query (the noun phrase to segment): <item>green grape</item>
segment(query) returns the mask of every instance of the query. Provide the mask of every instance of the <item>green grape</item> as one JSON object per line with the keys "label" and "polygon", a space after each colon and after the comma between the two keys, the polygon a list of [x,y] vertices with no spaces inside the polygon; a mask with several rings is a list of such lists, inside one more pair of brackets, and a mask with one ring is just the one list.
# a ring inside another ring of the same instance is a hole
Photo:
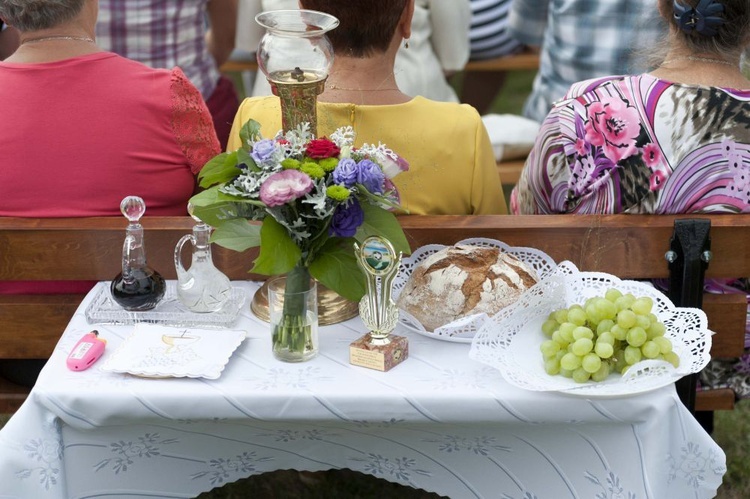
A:
{"label": "green grape", "polygon": [[616,349],[614,355],[610,358],[610,362],[612,366],[612,371],[621,371],[622,367],[627,365],[624,359],[624,349]]}
{"label": "green grape", "polygon": [[617,325],[618,325],[626,329],[633,328],[636,324],[636,314],[631,310],[625,309],[618,312],[617,317]]}
{"label": "green grape", "polygon": [[647,333],[643,328],[635,326],[629,330],[626,337],[628,344],[635,347],[639,347],[643,345],[647,340]]}
{"label": "green grape", "polygon": [[567,313],[568,313],[567,309],[560,309],[553,312],[554,319],[559,323],[562,324],[566,322],[567,322]]}
{"label": "green grape", "polygon": [[643,328],[644,330],[648,330],[651,324],[651,322],[648,317],[649,316],[641,315],[637,315],[636,318],[636,325],[639,327]]}
{"label": "green grape", "polygon": [[586,313],[582,308],[571,308],[568,312],[568,321],[578,326],[583,326],[586,322],[587,318]]}
{"label": "green grape", "polygon": [[616,340],[624,341],[626,338],[628,330],[628,328],[624,328],[618,324],[616,324],[612,327],[611,332],[612,334]]}
{"label": "green grape", "polygon": [[598,325],[597,326],[596,333],[600,336],[605,333],[609,332],[614,325],[614,321],[610,319],[605,319],[601,321],[600,321]]}
{"label": "green grape", "polygon": [[565,348],[570,342],[565,340],[559,330],[555,331],[552,335],[551,340],[559,344],[561,348]]}
{"label": "green grape", "polygon": [[587,316],[587,322],[591,324],[597,324],[604,318],[600,314],[599,310],[594,303],[589,303],[585,308],[585,312]]}
{"label": "green grape", "polygon": [[632,311],[639,315],[646,315],[650,313],[653,306],[653,300],[649,297],[639,297],[632,303],[630,307]]}
{"label": "green grape", "polygon": [[610,358],[614,354],[614,350],[613,345],[605,342],[597,341],[594,348],[594,352],[602,359],[606,359]]}
{"label": "green grape", "polygon": [[613,303],[619,298],[622,296],[622,293],[618,290],[614,288],[611,288],[607,290],[605,294],[605,298],[609,301]]}
{"label": "green grape", "polygon": [[650,340],[664,335],[666,331],[665,325],[660,322],[656,321],[652,322],[647,331]]}
{"label": "green grape", "polygon": [[558,322],[553,319],[546,319],[542,325],[542,331],[547,337],[551,337],[554,332],[558,329]]}
{"label": "green grape", "polygon": [[615,338],[614,336],[611,332],[607,331],[598,335],[596,342],[597,344],[600,343],[606,343],[614,347],[615,343]]}
{"label": "green grape", "polygon": [[594,345],[592,340],[584,337],[577,340],[571,344],[570,348],[570,352],[578,356],[582,356],[592,351]]}
{"label": "green grape", "polygon": [[560,344],[552,340],[545,340],[540,346],[540,350],[545,357],[550,356],[554,356],[560,349]]}
{"label": "green grape", "polygon": [[672,351],[672,345],[671,341],[667,338],[663,336],[657,336],[652,339],[652,341],[659,346],[660,353],[664,355]]}
{"label": "green grape", "polygon": [[623,295],[616,299],[615,304],[618,311],[628,310],[635,298],[630,295]]}
{"label": "green grape", "polygon": [[593,331],[589,328],[584,326],[578,326],[573,331],[573,338],[576,340],[583,338],[593,339],[594,335]]}
{"label": "green grape", "polygon": [[567,378],[572,378],[572,372],[571,370],[563,369],[561,366],[559,374]]}
{"label": "green grape", "polygon": [[638,363],[641,360],[642,356],[640,348],[633,346],[628,345],[624,350],[624,360],[626,364],[631,365]]}
{"label": "green grape", "polygon": [[567,352],[560,360],[560,364],[562,369],[568,370],[572,371],[580,367],[581,363],[581,358],[573,353]]}
{"label": "green grape", "polygon": [[595,373],[601,366],[602,362],[600,357],[595,353],[587,353],[583,358],[581,362],[581,367],[586,371],[591,374]]}
{"label": "green grape", "polygon": [[675,368],[679,367],[680,361],[679,356],[673,351],[671,351],[665,354],[664,355],[664,360],[671,363]]}
{"label": "green grape", "polygon": [[574,341],[573,331],[578,327],[574,324],[569,322],[564,322],[566,323],[561,324],[559,329],[560,335],[563,339],[569,343]]}
{"label": "green grape", "polygon": [[641,347],[641,351],[643,356],[648,359],[654,359],[658,357],[660,353],[660,348],[655,342],[651,341],[646,341]]}
{"label": "green grape", "polygon": [[580,383],[584,383],[588,381],[591,376],[589,372],[582,368],[576,368],[572,373],[572,377],[575,382]]}
{"label": "green grape", "polygon": [[605,362],[602,362],[600,368],[596,372],[591,374],[591,379],[596,382],[601,382],[605,380],[609,376],[611,368],[609,363]]}
{"label": "green grape", "polygon": [[597,309],[599,314],[602,319],[613,319],[616,315],[617,311],[617,307],[610,301],[604,298],[597,298],[594,304]]}
{"label": "green grape", "polygon": [[546,373],[550,375],[555,375],[560,373],[560,363],[555,359],[545,360],[544,366]]}

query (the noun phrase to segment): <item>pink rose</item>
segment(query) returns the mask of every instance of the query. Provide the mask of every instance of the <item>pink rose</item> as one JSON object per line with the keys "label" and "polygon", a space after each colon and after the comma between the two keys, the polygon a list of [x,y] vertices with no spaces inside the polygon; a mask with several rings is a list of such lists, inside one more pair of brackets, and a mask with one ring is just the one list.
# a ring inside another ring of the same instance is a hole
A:
{"label": "pink rose", "polygon": [[310,192],[313,187],[312,179],[306,174],[294,169],[291,169],[278,172],[271,175],[264,181],[260,189],[260,195],[261,201],[270,207],[280,206],[299,198]]}
{"label": "pink rose", "polygon": [[336,157],[340,152],[340,148],[333,142],[326,138],[312,139],[307,145],[305,154],[310,158],[315,159],[323,159],[331,157]]}
{"label": "pink rose", "polygon": [[585,126],[585,139],[594,146],[601,146],[606,157],[616,163],[637,153],[635,142],[640,132],[639,115],[635,108],[628,106],[626,102],[616,97],[603,97],[601,101],[592,103],[588,107],[588,120]]}

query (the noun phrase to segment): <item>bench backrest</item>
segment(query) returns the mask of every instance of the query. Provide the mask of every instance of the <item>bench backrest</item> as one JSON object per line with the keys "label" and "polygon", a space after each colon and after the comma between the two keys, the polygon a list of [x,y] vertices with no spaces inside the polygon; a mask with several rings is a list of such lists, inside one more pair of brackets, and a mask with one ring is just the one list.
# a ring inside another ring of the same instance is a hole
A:
{"label": "bench backrest", "polygon": [[[708,218],[711,223],[710,234],[712,255],[705,277],[727,277],[750,276],[750,215],[550,215],[546,216],[404,216],[400,220],[413,249],[431,243],[451,244],[470,237],[484,237],[500,240],[511,246],[528,246],[544,251],[557,261],[571,260],[579,269],[606,272],[628,279],[669,277],[669,270],[665,255],[669,249],[676,218]],[[120,270],[125,223],[120,217],[67,219],[34,219],[0,218],[0,281],[21,280],[111,280]],[[50,355],[61,333],[82,300],[83,295],[35,296],[0,296],[0,314],[2,324],[0,358],[45,358]],[[715,357],[734,357],[743,353],[746,310],[745,295],[704,295],[702,307],[709,317],[709,326],[715,333],[711,354]],[[175,279],[173,251],[178,239],[192,230],[193,220],[187,217],[145,217],[142,221],[145,231],[145,244],[149,264],[167,278]],[[214,246],[214,260],[217,266],[232,279],[263,278],[248,273],[257,250],[239,253]]]}

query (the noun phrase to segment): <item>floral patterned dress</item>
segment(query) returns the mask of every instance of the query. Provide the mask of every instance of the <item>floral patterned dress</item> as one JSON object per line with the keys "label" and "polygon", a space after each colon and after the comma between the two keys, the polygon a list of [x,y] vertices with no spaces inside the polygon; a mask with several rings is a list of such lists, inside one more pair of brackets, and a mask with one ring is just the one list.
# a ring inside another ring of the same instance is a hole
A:
{"label": "floral patterned dress", "polygon": [[[545,120],[516,187],[511,196],[511,212],[515,214],[596,213],[750,213],[750,91],[680,84],[663,80],[647,74],[632,76],[613,76],[585,81],[574,85],[563,100],[555,105]],[[737,361],[714,361],[702,373],[702,383],[712,387],[731,386],[740,397],[750,397],[750,334],[746,334],[746,354]],[[746,282],[737,280],[730,283],[711,282],[706,286],[710,292],[746,292]]]}

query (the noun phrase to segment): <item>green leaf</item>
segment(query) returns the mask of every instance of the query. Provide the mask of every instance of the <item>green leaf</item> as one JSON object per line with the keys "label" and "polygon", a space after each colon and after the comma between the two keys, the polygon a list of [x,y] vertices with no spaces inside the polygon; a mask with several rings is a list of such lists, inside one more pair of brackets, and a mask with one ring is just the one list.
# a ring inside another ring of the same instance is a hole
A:
{"label": "green leaf", "polygon": [[236,251],[241,252],[261,244],[261,226],[257,223],[252,223],[244,219],[233,219],[225,222],[215,229],[211,237],[211,242],[215,243],[223,247]]}
{"label": "green leaf", "polygon": [[206,163],[198,174],[199,184],[202,187],[209,187],[215,184],[229,181],[241,173],[241,171],[237,166],[237,151],[229,153],[222,153],[216,156]]}
{"label": "green leaf", "polygon": [[260,169],[254,159],[251,157],[249,152],[244,149],[237,149],[237,164],[245,164],[248,169],[255,172],[259,172]]}
{"label": "green leaf", "polygon": [[353,248],[354,238],[330,238],[321,250],[318,257],[309,265],[311,275],[323,284],[347,299],[357,302],[363,297],[366,291],[365,277],[357,263]]}
{"label": "green leaf", "polygon": [[256,121],[250,118],[242,127],[240,131],[240,137],[243,148],[247,147],[248,141],[252,140],[253,141],[261,139],[260,130],[260,124]]}
{"label": "green leaf", "polygon": [[363,224],[359,228],[355,236],[358,241],[362,241],[370,236],[377,235],[388,239],[392,244],[397,254],[401,252],[405,255],[411,254],[411,250],[403,230],[394,214],[389,211],[364,201],[361,205],[365,215]]}
{"label": "green leaf", "polygon": [[193,196],[189,201],[193,206],[193,211],[194,215],[212,227],[217,227],[229,220],[234,219],[239,217],[237,203],[233,197],[222,193],[218,190],[220,186],[215,186]]}
{"label": "green leaf", "polygon": [[267,275],[275,275],[287,273],[298,263],[301,258],[301,251],[289,235],[287,229],[270,216],[264,219],[260,233],[261,241],[259,257],[254,261],[254,266],[251,272]]}

